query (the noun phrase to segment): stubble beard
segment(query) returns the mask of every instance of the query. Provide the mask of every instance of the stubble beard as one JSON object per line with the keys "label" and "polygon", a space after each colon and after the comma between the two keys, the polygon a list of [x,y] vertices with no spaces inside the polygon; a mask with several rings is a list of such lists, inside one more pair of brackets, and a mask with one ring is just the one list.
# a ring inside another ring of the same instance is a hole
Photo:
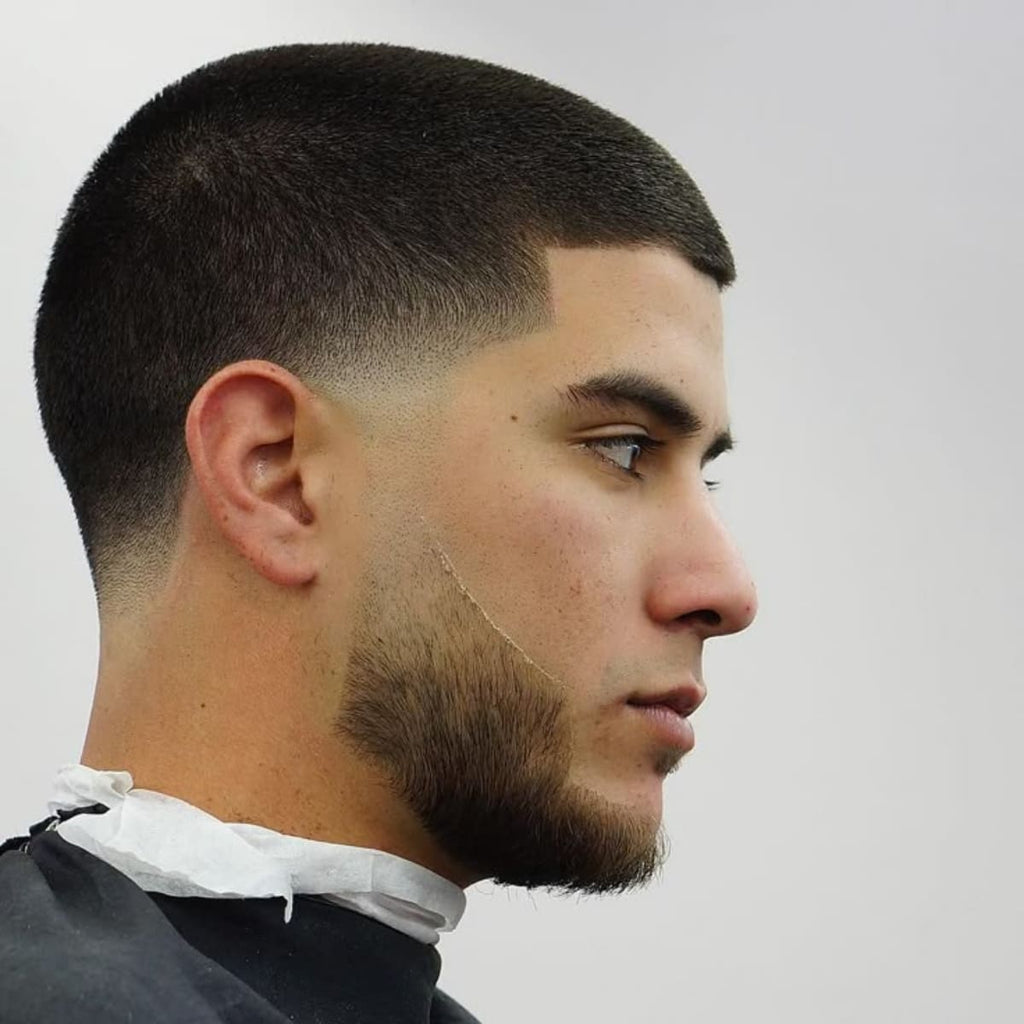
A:
{"label": "stubble beard", "polygon": [[346,675],[345,695],[335,723],[337,736],[376,766],[444,853],[473,877],[511,886],[542,887],[564,894],[610,894],[643,887],[659,872],[667,857],[668,843],[660,824],[569,781],[573,758],[573,729],[563,693],[498,634],[444,575],[421,570],[404,574],[404,584],[386,589],[376,577],[365,581]]}

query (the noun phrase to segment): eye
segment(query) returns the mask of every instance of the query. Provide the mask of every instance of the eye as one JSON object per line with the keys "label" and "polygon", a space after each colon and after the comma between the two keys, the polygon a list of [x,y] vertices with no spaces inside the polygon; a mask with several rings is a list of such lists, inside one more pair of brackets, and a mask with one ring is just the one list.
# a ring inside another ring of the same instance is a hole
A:
{"label": "eye", "polygon": [[[582,442],[582,446],[592,451],[599,457],[611,463],[633,478],[641,480],[645,477],[634,468],[640,457],[646,453],[663,447],[666,443],[641,434],[633,434],[597,438]],[[604,454],[601,449],[612,451],[612,456]]]}
{"label": "eye", "polygon": [[[645,454],[663,448],[666,443],[643,434],[621,435],[592,439],[581,443],[581,445],[635,479],[643,480],[644,476],[635,469],[636,463]],[[704,480],[705,486],[710,492],[719,486],[719,482]],[[600,450],[612,451],[612,455],[606,454]]]}

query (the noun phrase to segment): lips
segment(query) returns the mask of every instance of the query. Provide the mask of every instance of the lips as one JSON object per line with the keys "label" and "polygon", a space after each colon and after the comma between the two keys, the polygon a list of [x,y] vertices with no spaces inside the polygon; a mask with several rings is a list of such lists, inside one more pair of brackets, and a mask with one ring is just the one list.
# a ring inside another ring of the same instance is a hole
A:
{"label": "lips", "polygon": [[628,704],[641,707],[664,706],[683,717],[687,717],[697,709],[706,697],[706,691],[704,687],[694,681],[689,682],[673,689],[654,694],[635,694],[626,699]]}

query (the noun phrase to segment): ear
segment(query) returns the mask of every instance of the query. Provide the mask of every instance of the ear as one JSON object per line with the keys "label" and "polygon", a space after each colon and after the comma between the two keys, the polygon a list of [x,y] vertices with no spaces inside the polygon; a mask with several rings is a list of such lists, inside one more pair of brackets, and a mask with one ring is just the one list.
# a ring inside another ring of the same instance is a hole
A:
{"label": "ear", "polygon": [[313,399],[310,391],[292,374],[271,362],[250,359],[226,366],[207,379],[190,403],[185,426],[186,442],[196,483],[214,526],[263,577],[282,586],[299,586],[315,579],[319,566],[316,518],[304,499],[301,452],[295,442],[297,424],[308,418]]}

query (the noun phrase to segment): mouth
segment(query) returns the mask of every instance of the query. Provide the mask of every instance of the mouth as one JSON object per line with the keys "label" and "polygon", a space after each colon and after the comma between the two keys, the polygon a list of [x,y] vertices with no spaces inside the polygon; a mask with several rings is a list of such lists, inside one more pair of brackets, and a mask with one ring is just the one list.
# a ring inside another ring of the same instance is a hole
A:
{"label": "mouth", "polygon": [[635,694],[627,698],[626,705],[634,709],[636,713],[663,743],[687,752],[693,749],[695,740],[693,728],[688,718],[700,705],[706,697],[706,689],[692,678],[682,685],[659,693]]}
{"label": "mouth", "polygon": [[649,727],[661,743],[687,752],[693,749],[695,742],[694,731],[689,719],[666,704],[661,703],[642,705],[629,702],[627,706],[633,709],[633,713]]}
{"label": "mouth", "polygon": [[706,689],[695,681],[691,680],[681,686],[655,694],[634,694],[627,698],[626,703],[631,706],[650,709],[662,707],[685,719],[701,705],[706,697]]}

